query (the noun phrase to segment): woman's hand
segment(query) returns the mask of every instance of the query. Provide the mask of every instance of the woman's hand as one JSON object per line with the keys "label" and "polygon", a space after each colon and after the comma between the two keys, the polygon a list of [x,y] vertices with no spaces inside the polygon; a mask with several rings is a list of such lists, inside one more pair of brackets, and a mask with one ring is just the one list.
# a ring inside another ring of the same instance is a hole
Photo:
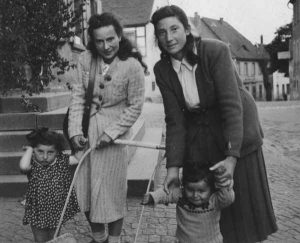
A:
{"label": "woman's hand", "polygon": [[233,178],[235,168],[237,160],[235,157],[229,156],[224,160],[219,162],[209,169],[215,172],[216,186],[217,187],[224,187],[229,186],[230,183]]}
{"label": "woman's hand", "polygon": [[148,194],[145,194],[141,203],[143,205],[153,205],[154,203],[153,196],[152,198],[151,194],[147,193]]}
{"label": "woman's hand", "polygon": [[179,184],[179,168],[177,167],[169,167],[167,170],[167,175],[164,182],[163,187],[164,185],[164,190],[168,195],[169,193],[169,187],[174,186],[178,186]]}
{"label": "woman's hand", "polygon": [[77,135],[73,137],[72,136],[71,141],[73,145],[75,150],[80,150],[84,149],[85,145],[86,147],[87,139],[82,135]]}
{"label": "woman's hand", "polygon": [[96,148],[102,148],[107,146],[111,144],[112,144],[113,141],[111,137],[110,137],[105,133],[103,133],[98,139],[98,140],[96,144]]}

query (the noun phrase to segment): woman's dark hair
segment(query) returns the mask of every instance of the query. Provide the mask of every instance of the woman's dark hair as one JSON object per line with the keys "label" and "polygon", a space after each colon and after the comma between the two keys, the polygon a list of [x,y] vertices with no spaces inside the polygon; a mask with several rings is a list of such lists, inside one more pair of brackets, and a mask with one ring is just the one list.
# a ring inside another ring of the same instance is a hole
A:
{"label": "woman's dark hair", "polygon": [[[156,10],[152,16],[151,21],[151,22],[154,26],[156,39],[157,38],[158,40],[157,32],[157,25],[159,21],[165,18],[170,17],[176,17],[183,25],[185,29],[191,28],[190,27],[187,16],[185,13],[182,9],[175,5],[171,5],[169,6],[165,6]],[[195,39],[191,33],[187,36],[187,41],[184,48],[185,48],[187,61],[192,65],[196,64],[198,60],[198,56],[194,53],[194,48],[196,43]],[[169,54],[163,49],[158,41],[158,45],[161,51],[161,58],[169,58]]]}
{"label": "woman's dark hair", "polygon": [[142,61],[142,56],[138,51],[134,49],[131,43],[123,34],[123,28],[119,21],[112,13],[104,12],[105,13],[92,15],[88,22],[89,26],[88,29],[89,41],[87,47],[91,52],[93,56],[97,56],[99,54],[98,53],[95,46],[94,39],[93,31],[96,29],[103,27],[113,25],[114,29],[117,34],[121,39],[119,45],[119,49],[117,55],[120,59],[121,60],[125,60],[130,57],[133,57],[137,59],[140,63],[144,69],[144,73],[148,72],[148,68],[146,64]]}
{"label": "woman's dark hair", "polygon": [[214,180],[214,174],[213,172],[209,170],[209,166],[207,165],[199,165],[198,163],[194,162],[188,162],[183,165],[182,179],[182,183],[184,187],[187,183],[189,183],[200,182],[198,181],[204,180],[210,187],[212,191],[215,191]]}
{"label": "woman's dark hair", "polygon": [[57,132],[51,131],[47,128],[43,127],[34,130],[30,133],[26,135],[26,138],[29,143],[30,146],[34,148],[35,146],[36,148],[39,144],[46,145],[54,145],[56,150],[59,152],[60,152],[63,150],[64,146],[64,138],[62,134],[58,134]]}

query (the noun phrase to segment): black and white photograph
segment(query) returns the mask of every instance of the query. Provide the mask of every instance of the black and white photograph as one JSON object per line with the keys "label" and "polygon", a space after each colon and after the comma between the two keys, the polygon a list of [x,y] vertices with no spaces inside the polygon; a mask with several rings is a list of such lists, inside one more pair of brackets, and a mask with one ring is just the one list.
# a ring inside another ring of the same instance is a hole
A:
{"label": "black and white photograph", "polygon": [[0,243],[296,243],[300,241],[300,0],[13,0],[0,0]]}

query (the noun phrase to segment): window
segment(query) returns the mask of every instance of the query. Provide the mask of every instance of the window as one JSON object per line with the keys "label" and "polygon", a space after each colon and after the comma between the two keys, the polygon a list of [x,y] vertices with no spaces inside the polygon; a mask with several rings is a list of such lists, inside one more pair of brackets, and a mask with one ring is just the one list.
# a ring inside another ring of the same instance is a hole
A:
{"label": "window", "polygon": [[253,86],[252,89],[252,95],[254,98],[255,100],[256,98],[256,86]]}
{"label": "window", "polygon": [[152,91],[155,91],[155,85],[156,85],[154,81],[152,83]]}
{"label": "window", "polygon": [[255,76],[255,62],[252,62],[252,68],[251,72],[252,70],[252,75],[250,76]]}
{"label": "window", "polygon": [[237,72],[240,76],[240,62],[238,61],[236,61],[236,66]]}
{"label": "window", "polygon": [[143,56],[146,56],[146,31],[145,27],[137,27],[136,31],[137,45],[138,50],[140,51]]}
{"label": "window", "polygon": [[245,74],[245,76],[248,76],[248,64],[246,61],[244,64]]}
{"label": "window", "polygon": [[[78,22],[75,27],[76,35],[81,39],[83,44],[85,45],[88,44],[84,42],[86,42],[86,39],[84,35],[84,26],[83,19],[84,21],[83,11],[82,14],[82,21]],[[80,14],[80,9],[82,9],[84,5],[82,0],[74,0],[74,11],[76,15]]]}
{"label": "window", "polygon": [[143,27],[139,27],[129,28],[124,29],[124,33],[126,37],[130,40],[133,46],[137,47],[137,48],[141,53],[144,57],[145,56],[147,55],[146,50],[146,29],[143,25]]}
{"label": "window", "polygon": [[261,100],[263,96],[262,93],[262,85],[259,85],[259,97]]}
{"label": "window", "polygon": [[262,74],[260,66],[258,66],[258,75],[261,75]]}
{"label": "window", "polygon": [[90,0],[90,6],[91,16],[95,14],[97,14],[97,0]]}

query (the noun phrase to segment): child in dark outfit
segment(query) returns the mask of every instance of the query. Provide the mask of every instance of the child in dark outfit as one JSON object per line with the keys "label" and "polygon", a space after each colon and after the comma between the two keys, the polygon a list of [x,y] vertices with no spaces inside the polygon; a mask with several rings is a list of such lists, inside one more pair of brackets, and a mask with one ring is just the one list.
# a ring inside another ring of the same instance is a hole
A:
{"label": "child in dark outfit", "polygon": [[[25,213],[23,220],[23,225],[30,224],[33,234],[35,242],[46,242],[53,238],[71,183],[72,178],[69,161],[69,156],[62,153],[63,145],[63,136],[46,128],[41,128],[31,132],[26,137],[30,146],[26,146],[26,150],[20,161],[20,166],[21,172],[27,175],[28,179],[28,185],[26,194]],[[80,211],[74,190],[69,201],[63,222],[73,218],[76,213]]]}
{"label": "child in dark outfit", "polygon": [[142,204],[177,203],[176,210],[177,227],[176,234],[179,243],[220,243],[224,241],[220,231],[219,221],[221,213],[221,209],[230,205],[234,201],[233,180],[228,181],[228,186],[224,187],[218,188],[219,184],[214,178],[214,172],[210,171],[207,166],[200,166],[195,164],[194,166],[189,165],[183,167],[182,187],[173,187],[168,194],[161,188],[155,191],[145,195]]}

